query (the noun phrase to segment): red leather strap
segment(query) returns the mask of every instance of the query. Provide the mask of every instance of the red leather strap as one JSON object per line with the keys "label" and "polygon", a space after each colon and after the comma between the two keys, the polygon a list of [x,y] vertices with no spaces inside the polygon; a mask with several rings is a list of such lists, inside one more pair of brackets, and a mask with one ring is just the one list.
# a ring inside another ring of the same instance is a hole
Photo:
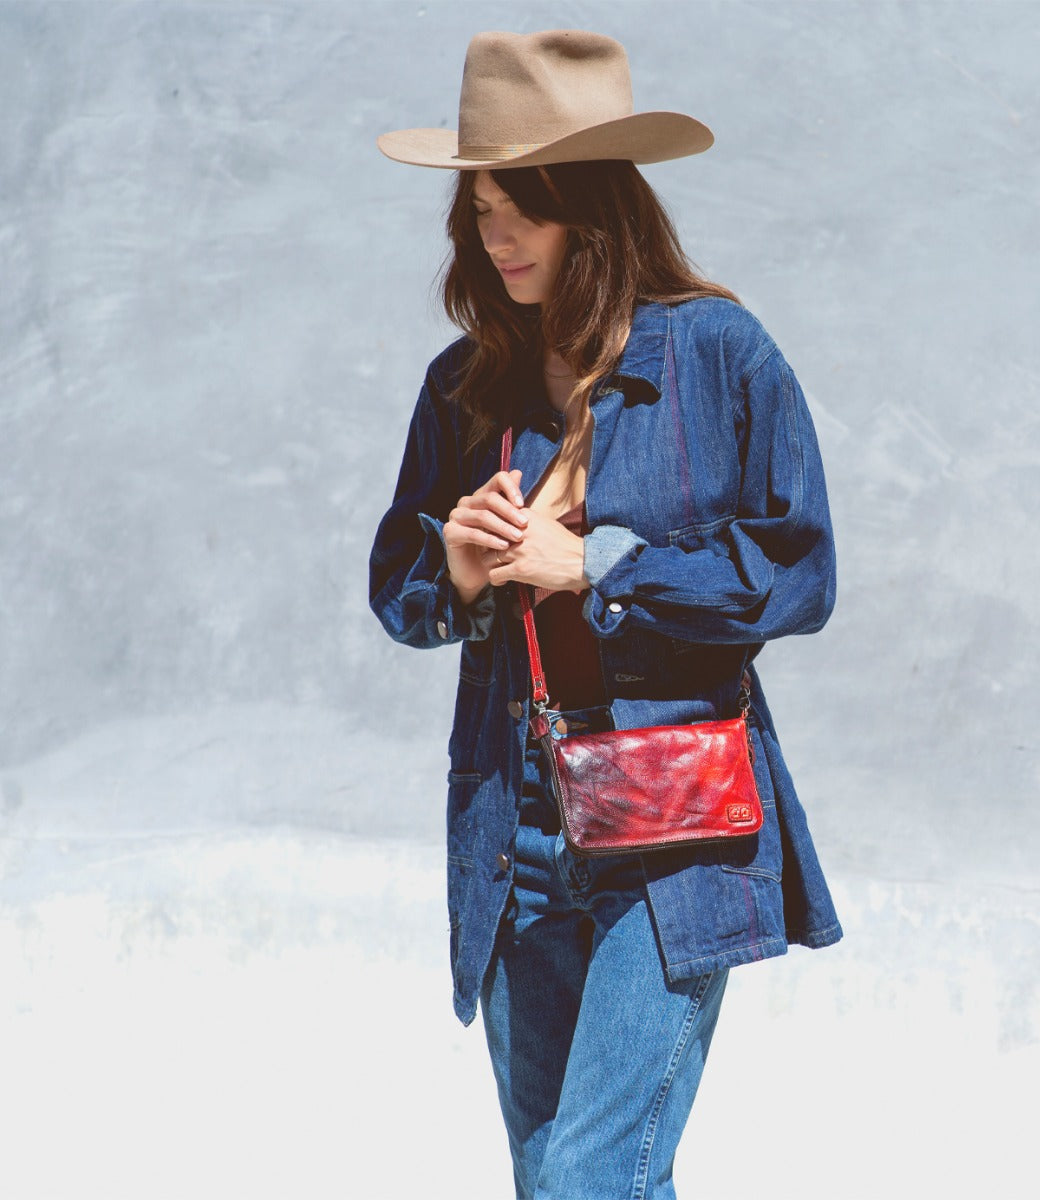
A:
{"label": "red leather strap", "polygon": [[[516,586],[522,611],[530,666],[532,685],[532,700],[535,705],[544,707],[548,700],[548,696],[535,625],[532,602],[532,590],[528,585],[517,584]],[[500,469],[507,472],[510,467],[512,443],[512,429],[508,426],[502,437],[500,463]]]}

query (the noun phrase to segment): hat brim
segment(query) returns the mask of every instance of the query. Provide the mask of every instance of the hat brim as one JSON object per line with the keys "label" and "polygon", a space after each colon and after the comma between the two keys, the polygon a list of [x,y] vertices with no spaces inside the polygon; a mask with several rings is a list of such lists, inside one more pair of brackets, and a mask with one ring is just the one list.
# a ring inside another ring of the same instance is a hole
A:
{"label": "hat brim", "polygon": [[537,147],[489,159],[476,160],[459,158],[457,132],[443,129],[408,129],[383,134],[377,140],[379,151],[393,160],[412,165],[454,170],[488,170],[576,161],[621,159],[643,164],[665,161],[703,152],[713,144],[714,136],[707,126],[685,114],[662,111],[635,114],[586,128]]}

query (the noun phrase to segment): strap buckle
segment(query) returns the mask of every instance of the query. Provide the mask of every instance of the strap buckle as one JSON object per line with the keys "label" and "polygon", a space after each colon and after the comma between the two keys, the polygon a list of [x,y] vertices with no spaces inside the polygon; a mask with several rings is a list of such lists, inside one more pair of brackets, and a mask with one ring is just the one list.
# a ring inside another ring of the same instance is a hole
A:
{"label": "strap buckle", "polygon": [[737,703],[740,716],[747,720],[751,705],[751,679],[749,674],[745,671],[742,677],[741,684],[738,693]]}

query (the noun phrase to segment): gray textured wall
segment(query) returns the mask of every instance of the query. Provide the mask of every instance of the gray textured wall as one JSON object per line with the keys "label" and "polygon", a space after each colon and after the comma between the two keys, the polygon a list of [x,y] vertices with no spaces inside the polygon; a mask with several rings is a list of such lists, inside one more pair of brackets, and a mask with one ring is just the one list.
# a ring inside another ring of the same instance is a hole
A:
{"label": "gray textured wall", "polygon": [[0,547],[0,758],[18,795],[26,763],[117,728],[137,743],[142,722],[208,712],[219,723],[259,702],[276,739],[284,708],[339,718],[345,745],[366,728],[379,748],[393,728],[415,739],[425,770],[395,775],[396,806],[373,805],[362,748],[308,773],[273,802],[342,825],[437,833],[440,797],[421,782],[438,763],[450,706],[452,654],[416,655],[388,644],[365,610],[364,556],[392,480],[408,415],[427,360],[450,335],[431,300],[430,282],[441,255],[446,175],[391,164],[373,150],[377,132],[410,124],[453,125],[464,45],[476,27],[594,26],[626,41],[639,105],[689,109],[713,126],[718,143],[707,156],[649,169],[701,267],[736,289],[776,336],[809,393],[826,454],[840,549],[840,606],[822,637],[772,649],[762,665],[792,757],[806,779],[823,838],[866,869],[890,870],[894,824],[918,872],[1003,862],[1019,850],[984,813],[1025,819],[1036,789],[1036,559],[1038,364],[1038,6],[1034,3],[469,4],[465,3],[55,4],[0,4]]}
{"label": "gray textured wall", "polygon": [[807,391],[823,445],[840,548],[839,608],[823,634],[767,648],[760,668],[849,934],[839,948],[735,974],[682,1168],[715,1200],[766,1191],[805,1199],[1024,1194],[1040,1045],[1037,862],[1037,469],[1040,457],[1039,3],[840,2],[324,3],[0,2],[0,958],[1,1194],[14,1200],[210,1196],[479,1200],[509,1193],[508,1164],[479,1038],[450,1024],[440,840],[455,653],[420,654],[391,645],[366,609],[366,561],[425,365],[451,335],[432,297],[449,176],[387,162],[373,146],[383,129],[454,123],[464,46],[478,28],[590,27],[621,37],[631,54],[637,106],[688,109],[715,129],[710,154],[649,169],[700,266],[738,291],[776,337]]}

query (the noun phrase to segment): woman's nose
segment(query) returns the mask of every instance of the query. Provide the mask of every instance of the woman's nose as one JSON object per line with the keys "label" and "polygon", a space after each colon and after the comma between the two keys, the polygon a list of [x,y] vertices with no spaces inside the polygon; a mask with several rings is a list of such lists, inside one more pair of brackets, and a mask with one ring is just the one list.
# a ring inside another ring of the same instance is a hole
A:
{"label": "woman's nose", "polygon": [[488,253],[492,254],[512,247],[516,241],[511,222],[506,214],[490,214],[483,233],[484,246]]}

